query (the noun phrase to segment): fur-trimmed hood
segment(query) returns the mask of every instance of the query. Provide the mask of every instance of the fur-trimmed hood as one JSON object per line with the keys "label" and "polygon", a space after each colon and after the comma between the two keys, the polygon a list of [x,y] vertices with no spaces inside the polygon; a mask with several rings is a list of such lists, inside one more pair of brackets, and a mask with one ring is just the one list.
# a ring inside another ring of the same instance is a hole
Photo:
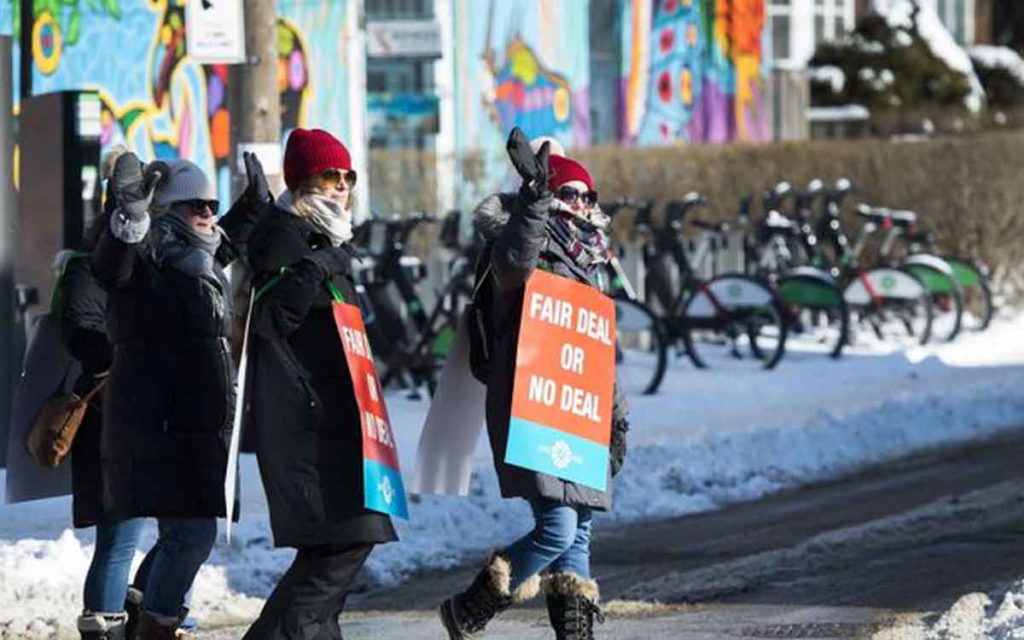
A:
{"label": "fur-trimmed hood", "polygon": [[474,228],[487,241],[496,239],[510,218],[512,209],[523,206],[517,193],[496,193],[487,196],[477,204],[473,210],[472,217]]}

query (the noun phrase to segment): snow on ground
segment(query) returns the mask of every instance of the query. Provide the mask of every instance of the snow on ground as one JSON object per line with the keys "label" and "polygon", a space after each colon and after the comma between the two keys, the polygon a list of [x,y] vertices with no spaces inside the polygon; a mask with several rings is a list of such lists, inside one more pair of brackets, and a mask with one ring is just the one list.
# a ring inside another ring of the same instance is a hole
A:
{"label": "snow on ground", "polygon": [[[955,343],[900,351],[878,347],[852,349],[838,362],[794,345],[776,371],[696,371],[684,360],[674,361],[658,396],[631,398],[632,428],[627,466],[615,483],[615,510],[601,518],[602,524],[712,510],[735,501],[755,499],[770,492],[836,476],[915,451],[984,438],[1007,430],[1024,428],[1024,315],[996,320],[986,333],[961,336]],[[80,604],[80,587],[91,555],[92,533],[69,530],[69,498],[0,507],[0,637],[71,636]],[[411,571],[452,566],[465,557],[510,542],[529,528],[528,510],[523,502],[500,499],[485,437],[477,447],[476,466],[469,497],[412,496],[410,521],[397,523],[402,542],[376,548],[368,563],[368,578],[379,583],[395,583]],[[273,550],[255,458],[244,455],[241,462],[242,518],[229,545],[221,541],[197,579],[193,609],[204,625],[251,619],[293,557],[292,550]],[[418,433],[427,404],[392,394],[389,405],[407,475],[415,458]],[[151,526],[141,545],[145,550],[156,536]]]}
{"label": "snow on ground", "polygon": [[1024,637],[1024,580],[1016,583],[1001,596],[994,599],[983,593],[972,593],[961,596],[931,627],[921,620],[908,620],[874,634],[873,640],[974,640],[978,639],[1007,640],[1018,640]]}

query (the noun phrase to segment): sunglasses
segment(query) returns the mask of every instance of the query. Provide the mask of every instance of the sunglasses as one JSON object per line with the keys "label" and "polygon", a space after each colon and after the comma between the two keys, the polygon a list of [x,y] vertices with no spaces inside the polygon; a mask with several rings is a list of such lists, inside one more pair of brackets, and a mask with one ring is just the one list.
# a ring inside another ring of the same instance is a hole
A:
{"label": "sunglasses", "polygon": [[592,190],[582,192],[572,187],[564,186],[555,191],[555,196],[561,201],[570,204],[578,200],[591,207],[598,203],[598,193]]}
{"label": "sunglasses", "polygon": [[207,211],[211,215],[215,216],[219,210],[219,200],[214,200],[195,199],[191,200],[183,201],[179,203],[188,207],[193,215],[207,217]]}
{"label": "sunglasses", "polygon": [[328,169],[316,176],[316,179],[326,186],[340,190],[343,183],[349,190],[355,186],[357,179],[357,173],[353,170]]}

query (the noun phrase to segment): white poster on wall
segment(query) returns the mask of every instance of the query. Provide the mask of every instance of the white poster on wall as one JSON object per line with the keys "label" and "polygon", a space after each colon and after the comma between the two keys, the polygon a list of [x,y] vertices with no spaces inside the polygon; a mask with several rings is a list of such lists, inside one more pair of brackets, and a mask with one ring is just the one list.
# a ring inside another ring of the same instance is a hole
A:
{"label": "white poster on wall", "polygon": [[196,62],[208,64],[235,64],[245,62],[246,58],[243,0],[188,0],[186,7],[186,43],[188,55]]}

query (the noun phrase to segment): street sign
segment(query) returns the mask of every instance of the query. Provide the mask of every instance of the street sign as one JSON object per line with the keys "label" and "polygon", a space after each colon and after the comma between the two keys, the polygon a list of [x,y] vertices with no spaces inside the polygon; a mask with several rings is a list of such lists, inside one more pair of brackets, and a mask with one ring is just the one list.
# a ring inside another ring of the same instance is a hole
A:
{"label": "street sign", "polygon": [[246,62],[245,32],[242,0],[188,0],[186,7],[186,43],[188,55],[196,62],[207,64],[237,64]]}
{"label": "street sign", "polygon": [[367,23],[367,53],[368,57],[389,58],[441,58],[441,38],[440,25],[434,21],[412,20],[404,21],[383,21]]}

